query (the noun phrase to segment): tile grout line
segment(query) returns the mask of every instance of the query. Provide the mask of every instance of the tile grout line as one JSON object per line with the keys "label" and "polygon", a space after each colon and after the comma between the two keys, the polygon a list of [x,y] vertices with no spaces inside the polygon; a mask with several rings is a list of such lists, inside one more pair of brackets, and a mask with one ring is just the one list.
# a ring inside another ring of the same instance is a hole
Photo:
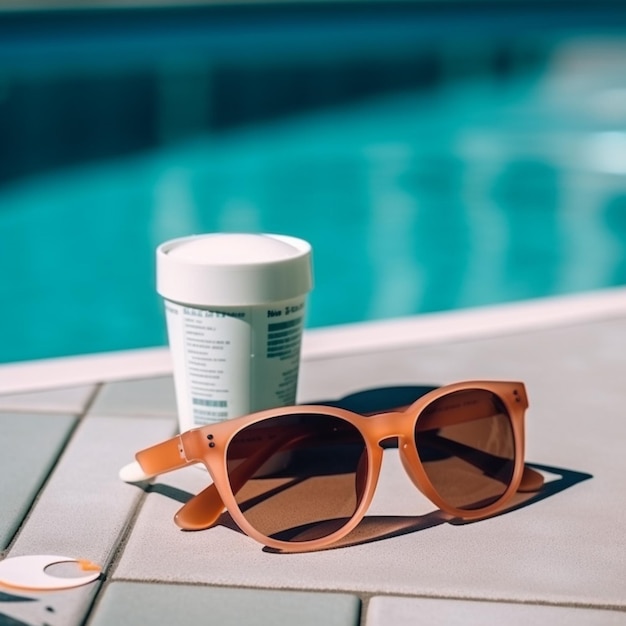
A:
{"label": "tile grout line", "polygon": [[102,572],[103,576],[90,604],[81,622],[81,626],[86,626],[90,621],[100,602],[105,591],[113,581],[113,575],[123,554],[125,546],[127,544],[137,519],[148,495],[148,490],[142,487],[142,493],[127,518],[127,522],[116,540],[107,563],[105,564]]}
{"label": "tile grout line", "polygon": [[80,421],[88,416],[89,412],[93,406],[98,396],[104,388],[105,384],[104,382],[97,382],[93,391],[90,396],[87,400],[80,416]]}
{"label": "tile grout line", "polygon": [[365,591],[347,588],[338,589],[324,588],[278,587],[266,587],[249,585],[219,584],[211,584],[202,582],[144,579],[121,577],[109,582],[133,583],[151,585],[203,587],[250,590],[255,591],[270,591],[299,592],[325,594],[348,594],[357,596],[364,605],[375,597],[387,597],[391,598],[439,600],[476,602],[485,602],[495,604],[511,604],[525,606],[542,606],[549,607],[613,611],[619,613],[626,613],[626,605],[591,603],[568,601],[527,600],[503,597],[495,598],[429,594],[414,594],[396,591]]}
{"label": "tile grout line", "polygon": [[[74,415],[81,421],[87,414],[93,405],[99,393],[106,383],[102,382],[92,382],[87,385],[93,387],[82,404],[81,408],[77,412],[71,408],[55,407],[51,408],[43,406],[33,406],[29,408],[19,407],[14,408],[8,407],[0,407],[0,413],[6,413],[22,415],[34,414],[55,415]],[[9,392],[1,392],[0,398],[7,395],[10,396],[15,395]],[[72,385],[66,386],[69,388],[80,387],[80,385]],[[54,389],[45,389],[40,392],[54,391]]]}
{"label": "tile grout line", "polygon": [[[81,626],[87,625],[90,621],[106,589],[113,581],[113,575],[118,566],[130,537],[136,521],[139,516],[149,494],[150,488],[152,481],[149,481],[145,487],[141,486],[141,494],[134,505],[128,513],[124,526],[115,540],[109,556],[105,564],[103,564],[102,579],[82,620]],[[105,387],[105,383],[100,383],[101,387]]]}

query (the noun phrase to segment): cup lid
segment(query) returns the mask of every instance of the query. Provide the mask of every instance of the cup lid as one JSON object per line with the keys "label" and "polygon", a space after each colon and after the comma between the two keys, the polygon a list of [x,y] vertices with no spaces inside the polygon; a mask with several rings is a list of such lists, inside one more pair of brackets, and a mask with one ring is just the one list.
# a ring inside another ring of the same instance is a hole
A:
{"label": "cup lid", "polygon": [[269,234],[214,233],[173,239],[162,244],[157,248],[157,292],[166,299],[180,303],[203,307],[218,306],[251,306],[286,300],[307,294],[312,288],[311,247],[307,241],[293,237]]}

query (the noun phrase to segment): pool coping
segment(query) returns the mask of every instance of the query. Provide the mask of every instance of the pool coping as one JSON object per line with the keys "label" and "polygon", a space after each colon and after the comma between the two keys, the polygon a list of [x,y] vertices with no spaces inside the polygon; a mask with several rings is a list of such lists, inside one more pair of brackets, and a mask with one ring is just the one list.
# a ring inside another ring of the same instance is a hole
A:
{"label": "pool coping", "polygon": [[[305,331],[303,338],[302,359],[306,361],[427,344],[441,343],[522,332],[534,329],[577,324],[626,315],[626,287],[617,287],[602,290],[466,309],[417,315],[409,317],[309,329]],[[100,382],[165,375],[173,372],[169,348],[159,347],[0,364],[0,393],[18,393]]]}

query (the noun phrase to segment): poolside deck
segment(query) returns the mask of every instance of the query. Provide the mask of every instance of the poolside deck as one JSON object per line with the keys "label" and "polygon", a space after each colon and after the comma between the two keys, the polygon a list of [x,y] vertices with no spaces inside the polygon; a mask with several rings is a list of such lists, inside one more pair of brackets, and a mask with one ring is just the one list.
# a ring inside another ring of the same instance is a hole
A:
{"label": "poolside deck", "polygon": [[626,289],[400,320],[310,331],[305,334],[299,398],[302,403],[334,400],[365,390],[444,383],[467,379],[525,380],[531,404],[527,416],[527,460],[548,479],[542,491],[503,515],[471,524],[449,524],[414,490],[403,472],[395,450],[386,450],[379,490],[365,521],[350,538],[350,545],[312,554],[284,555],[270,553],[226,523],[199,533],[180,532],[171,519],[181,502],[206,485],[206,474],[192,468],[159,477],[148,490],[120,482],[116,474],[136,450],[171,435],[176,430],[176,411],[168,351],[161,349],[0,366],[0,469],[3,473],[0,542],[3,557],[36,554],[57,554],[88,559],[104,567],[102,580],[73,590],[31,595],[33,602],[8,601],[7,589],[0,588],[0,615],[34,625],[45,618],[50,625],[91,625],[195,623],[250,624],[290,623],[370,626],[466,623],[626,624],[625,447],[626,438]]}

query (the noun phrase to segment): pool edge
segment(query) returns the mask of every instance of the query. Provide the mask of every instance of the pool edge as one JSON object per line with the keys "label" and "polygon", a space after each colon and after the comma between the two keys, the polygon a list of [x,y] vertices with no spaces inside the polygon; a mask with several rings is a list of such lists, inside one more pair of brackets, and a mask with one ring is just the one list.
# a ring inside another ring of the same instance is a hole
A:
{"label": "pool edge", "polygon": [[[533,329],[575,324],[626,315],[626,286],[604,290],[438,313],[424,314],[403,318],[350,324],[305,330],[303,340],[302,357],[305,361],[335,357],[341,355],[377,351],[426,344],[440,343],[520,332]],[[0,364],[0,393],[17,393],[109,381],[169,375],[173,371],[168,347],[151,348],[12,363]]]}

